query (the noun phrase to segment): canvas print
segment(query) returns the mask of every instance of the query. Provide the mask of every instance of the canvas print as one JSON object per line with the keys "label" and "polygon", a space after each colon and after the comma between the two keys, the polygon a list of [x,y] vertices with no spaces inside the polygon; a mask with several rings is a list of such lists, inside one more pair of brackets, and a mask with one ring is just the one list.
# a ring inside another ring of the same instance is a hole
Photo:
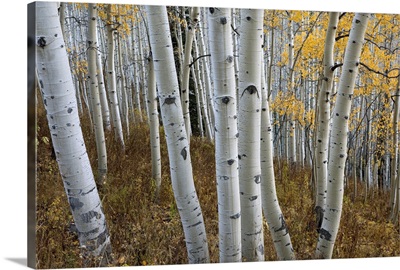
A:
{"label": "canvas print", "polygon": [[30,125],[28,131],[29,162],[28,264],[36,269],[160,265],[384,257],[399,256],[400,167],[399,148],[400,69],[400,15],[338,11],[275,10],[226,7],[137,5],[119,3],[35,2],[28,5],[28,116]]}

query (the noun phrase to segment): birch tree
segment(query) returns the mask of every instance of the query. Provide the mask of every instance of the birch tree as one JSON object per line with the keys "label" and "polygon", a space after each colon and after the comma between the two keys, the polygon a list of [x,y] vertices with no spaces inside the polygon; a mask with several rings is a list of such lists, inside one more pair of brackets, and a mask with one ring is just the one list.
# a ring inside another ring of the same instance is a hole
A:
{"label": "birch tree", "polygon": [[328,155],[329,139],[330,100],[331,92],[333,84],[333,77],[334,73],[332,69],[334,63],[333,52],[334,54],[335,35],[339,17],[339,12],[330,12],[329,17],[328,28],[326,33],[323,63],[324,68],[323,75],[322,86],[318,95],[317,122],[318,120],[316,141],[315,158],[316,186],[316,202],[315,207],[317,230],[319,231],[323,218],[324,214],[326,196]]}
{"label": "birch tree", "polygon": [[192,45],[196,28],[198,21],[199,14],[200,8],[198,7],[191,7],[190,10],[190,19],[187,24],[185,44],[183,64],[182,68],[183,70],[183,75],[181,88],[182,90],[182,103],[183,113],[185,121],[186,132],[190,138],[191,132],[191,126],[189,108],[189,81],[190,69],[189,64],[191,59]]}
{"label": "birch tree", "polygon": [[208,246],[204,222],[200,205],[198,199],[194,184],[189,146],[188,136],[186,132],[179,92],[179,87],[175,64],[167,11],[165,6],[146,6],[149,29],[149,37],[158,89],[158,93],[167,144],[170,166],[171,180],[176,203],[180,215],[183,228],[188,255],[189,263],[208,263],[209,259]]}
{"label": "birch tree", "polygon": [[261,65],[262,69],[261,76],[262,76],[261,85],[262,106],[261,113],[261,127],[260,150],[261,174],[261,196],[264,215],[267,221],[269,230],[271,234],[276,252],[279,260],[294,260],[295,256],[288,228],[283,214],[280,207],[276,191],[273,157],[273,144],[272,127],[271,123],[267,88],[266,86],[263,65]]}
{"label": "birch tree", "polygon": [[344,186],[344,171],[346,158],[347,154],[348,122],[356,77],[358,72],[359,60],[369,17],[369,14],[356,13],[353,19],[352,26],[347,44],[343,63],[342,72],[338,86],[336,103],[332,115],[332,123],[330,137],[330,148],[328,170],[327,195],[326,198],[326,209],[320,230],[316,252],[316,258],[331,258],[339,226],[342,209]]}
{"label": "birch tree", "polygon": [[263,18],[264,10],[260,9],[241,9],[241,15],[239,45],[239,97],[238,127],[239,131],[238,146],[239,169],[240,200],[242,217],[241,221],[242,233],[242,251],[243,259],[247,261],[264,261],[264,246],[261,195],[260,185],[261,181],[260,152],[261,96],[261,65],[263,34]]}
{"label": "birch tree", "polygon": [[78,234],[80,244],[88,256],[101,260],[103,266],[111,251],[110,238],[101,204],[84,141],[80,124],[74,88],[69,64],[57,11],[57,2],[36,2],[37,14],[36,18],[37,72],[44,105],[46,110],[47,118],[57,162]]}
{"label": "birch tree", "polygon": [[216,174],[218,206],[219,242],[219,254],[220,262],[237,262],[241,261],[242,254],[241,245],[241,217],[239,187],[238,162],[238,142],[236,100],[236,88],[233,57],[233,48],[231,36],[232,32],[230,27],[231,13],[230,9],[222,8],[216,8],[210,7],[207,12],[209,25],[208,29],[211,58],[211,70],[214,80],[215,144]]}
{"label": "birch tree", "polygon": [[98,184],[104,184],[107,172],[107,157],[105,139],[103,124],[101,104],[99,90],[97,71],[97,52],[98,48],[97,35],[97,5],[89,2],[89,25],[87,41],[88,48],[87,52],[88,56],[88,76],[91,95],[91,100],[93,112],[93,121],[95,134],[96,146],[98,159]]}
{"label": "birch tree", "polygon": [[121,120],[118,97],[117,94],[116,78],[115,61],[115,42],[114,37],[115,29],[113,25],[112,6],[110,3],[107,7],[107,39],[108,43],[107,50],[108,48],[107,69],[108,97],[109,97],[113,127],[116,139],[119,143],[123,152],[124,152],[125,148],[122,125]]}
{"label": "birch tree", "polygon": [[154,65],[152,57],[151,51],[148,60],[148,85],[148,102],[150,130],[151,155],[152,167],[152,177],[155,181],[156,185],[156,195],[155,197],[158,202],[159,198],[161,184],[161,156],[159,132],[159,120],[158,118],[159,114],[157,109],[158,105],[156,89],[156,82],[155,78]]}

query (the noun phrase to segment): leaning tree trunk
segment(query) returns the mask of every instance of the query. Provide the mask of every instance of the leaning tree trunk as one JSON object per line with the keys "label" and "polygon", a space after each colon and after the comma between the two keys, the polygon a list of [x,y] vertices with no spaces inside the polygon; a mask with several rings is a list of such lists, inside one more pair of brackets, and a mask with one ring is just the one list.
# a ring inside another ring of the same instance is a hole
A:
{"label": "leaning tree trunk", "polygon": [[315,207],[317,231],[320,229],[324,214],[326,195],[328,159],[329,135],[330,109],[330,99],[333,82],[334,71],[331,69],[334,64],[333,52],[335,41],[335,35],[339,17],[339,12],[331,12],[329,15],[329,22],[325,40],[324,57],[323,61],[324,71],[321,90],[318,94],[317,117],[317,132],[315,154],[316,189],[316,200]]}
{"label": "leaning tree trunk", "polygon": [[261,65],[263,34],[263,16],[264,10],[260,9],[241,9],[241,20],[239,46],[239,93],[238,97],[239,101],[238,121],[239,139],[238,137],[239,180],[240,192],[242,239],[242,253],[244,261],[264,261],[263,219],[262,214],[261,191],[260,187],[261,179],[260,150],[261,101]]}
{"label": "leaning tree trunk", "polygon": [[339,227],[343,201],[344,183],[344,172],[347,153],[348,123],[355,82],[358,71],[359,60],[369,17],[369,14],[356,13],[353,20],[349,38],[345,52],[345,57],[337,93],[336,103],[332,115],[332,123],[330,137],[330,151],[329,156],[326,207],[323,221],[320,229],[316,253],[316,258],[331,258],[337,234]]}
{"label": "leaning tree trunk", "polygon": [[125,150],[125,145],[123,135],[123,130],[122,126],[120,113],[119,104],[117,93],[116,79],[115,60],[115,45],[114,36],[115,30],[112,23],[111,4],[109,4],[107,8],[107,35],[108,45],[107,72],[108,94],[110,104],[113,127],[116,139],[119,143],[123,153]]}
{"label": "leaning tree trunk", "polygon": [[261,129],[260,148],[261,154],[260,158],[261,166],[261,196],[264,215],[268,224],[269,230],[271,234],[276,252],[279,260],[294,260],[295,256],[288,228],[280,207],[276,191],[274,170],[273,163],[273,137],[268,98],[268,93],[265,82],[264,70],[262,68],[261,95],[262,99],[261,120]]}
{"label": "leaning tree trunk", "polygon": [[200,206],[194,184],[188,138],[184,124],[182,109],[179,92],[179,86],[175,66],[173,50],[169,26],[167,11],[165,6],[146,6],[146,10],[149,24],[149,35],[154,67],[158,88],[161,111],[166,138],[170,164],[171,180],[178,211],[179,211],[184,232],[189,261],[189,263],[209,263],[209,258],[208,247],[204,222]]}
{"label": "leaning tree trunk", "polygon": [[89,25],[87,41],[88,48],[87,52],[88,56],[88,75],[90,92],[93,114],[93,120],[96,144],[98,160],[98,184],[104,184],[107,172],[107,157],[105,140],[105,136],[103,126],[102,112],[101,105],[98,82],[97,71],[97,52],[98,48],[97,37],[97,7],[94,3],[89,3]]}
{"label": "leaning tree trunk", "polygon": [[57,4],[53,2],[37,2],[37,40],[37,71],[44,104],[46,110],[49,127],[58,165],[78,233],[80,244],[86,254],[104,262],[104,255],[109,255],[111,251],[110,238],[101,204],[84,141],[80,124],[74,88],[69,64],[57,11]]}
{"label": "leaning tree trunk", "polygon": [[230,9],[220,8],[208,8],[209,36],[209,43],[210,47],[212,72],[214,79],[215,136],[216,179],[217,183],[218,211],[219,233],[219,254],[220,262],[240,262],[242,257],[241,250],[241,219],[238,170],[238,152],[237,143],[238,139],[237,126],[236,95],[236,87],[234,70],[233,53],[233,47],[231,42],[230,13]]}

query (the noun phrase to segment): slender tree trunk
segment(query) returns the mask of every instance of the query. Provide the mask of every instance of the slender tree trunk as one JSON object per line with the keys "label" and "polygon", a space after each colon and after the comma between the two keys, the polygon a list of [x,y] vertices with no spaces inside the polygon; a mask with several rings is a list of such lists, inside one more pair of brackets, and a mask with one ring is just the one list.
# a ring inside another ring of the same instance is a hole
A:
{"label": "slender tree trunk", "polygon": [[179,92],[179,87],[175,65],[167,12],[166,6],[146,6],[146,9],[150,33],[149,34],[155,72],[159,93],[159,97],[161,110],[167,143],[170,164],[171,180],[177,207],[179,211],[184,232],[189,261],[189,263],[209,263],[209,258],[208,247],[204,222],[201,209],[195,188],[193,178],[188,136],[184,127],[184,121]]}
{"label": "slender tree trunk", "polygon": [[118,32],[117,36],[118,48],[118,63],[120,74],[120,79],[121,101],[122,117],[123,121],[125,124],[127,137],[129,138],[130,133],[129,116],[129,109],[128,102],[127,89],[125,72],[123,63],[122,50],[122,44],[121,33]]}
{"label": "slender tree trunk", "polygon": [[107,172],[107,156],[104,131],[103,124],[102,113],[97,76],[97,63],[96,65],[98,45],[97,40],[97,5],[89,2],[89,26],[87,42],[88,44],[88,48],[87,52],[88,56],[88,77],[90,85],[91,98],[93,114],[93,120],[96,144],[98,160],[98,184],[104,184]]}
{"label": "slender tree trunk", "polygon": [[103,67],[101,59],[101,51],[99,46],[96,52],[97,56],[96,60],[97,72],[98,82],[99,94],[101,105],[102,113],[103,125],[105,130],[109,131],[111,130],[110,115],[105,86],[104,79]]}
{"label": "slender tree trunk", "polygon": [[390,201],[389,199],[391,211],[390,218],[394,223],[395,217],[396,199],[399,195],[396,185],[398,185],[398,158],[399,160],[398,153],[398,137],[399,133],[398,126],[398,122],[400,107],[400,79],[398,79],[397,88],[394,97],[393,125],[393,141],[394,153],[392,158],[391,167],[391,176]]}
{"label": "slender tree trunk", "polygon": [[157,202],[159,201],[160,197],[159,197],[161,185],[161,159],[159,131],[158,105],[156,87],[156,82],[155,77],[154,66],[152,56],[150,51],[150,55],[148,59],[148,96],[149,100],[148,104],[150,128],[151,157],[152,163],[152,177],[155,181],[156,187],[156,193],[155,198]]}
{"label": "slender tree trunk", "polygon": [[[288,76],[289,84],[288,82],[289,89],[288,96],[293,95],[294,100],[296,100],[296,93],[294,79],[294,38],[293,21],[290,19],[288,23],[288,42],[289,50],[288,48],[289,58],[289,72]],[[287,145],[288,149],[287,151],[289,164],[292,165],[297,162],[296,153],[296,121],[293,114],[289,113],[288,117],[287,128]]]}
{"label": "slender tree trunk", "polygon": [[183,71],[183,75],[181,88],[182,90],[182,102],[183,114],[185,121],[186,132],[188,135],[189,142],[190,141],[191,131],[191,125],[189,107],[189,82],[190,68],[189,66],[191,58],[192,46],[196,26],[197,26],[200,8],[198,7],[191,7],[190,10],[190,20],[187,24],[186,36],[184,53],[183,66],[182,65]]}
{"label": "slender tree trunk", "polygon": [[239,47],[239,101],[238,124],[239,133],[238,144],[240,197],[242,217],[242,254],[245,261],[264,261],[264,244],[262,214],[261,191],[260,187],[261,179],[260,154],[260,136],[261,114],[261,65],[263,33],[263,16],[264,10],[241,9],[241,19]]}
{"label": "slender tree trunk", "polygon": [[109,4],[107,8],[107,21],[108,19],[107,29],[108,51],[107,68],[108,95],[110,102],[111,112],[113,127],[116,139],[119,143],[121,147],[122,152],[125,152],[125,147],[121,120],[120,113],[118,97],[117,92],[116,78],[115,63],[115,47],[114,36],[115,30],[112,23],[111,4]]}
{"label": "slender tree trunk", "polygon": [[260,144],[261,154],[260,158],[261,166],[261,196],[264,215],[267,221],[269,230],[271,234],[276,252],[279,260],[294,260],[295,256],[289,233],[288,228],[281,210],[277,196],[275,184],[275,177],[273,163],[273,145],[272,130],[268,98],[268,94],[265,83],[265,77],[262,69],[261,94],[262,98],[261,121],[261,133]]}
{"label": "slender tree trunk", "polygon": [[110,238],[99,196],[87,153],[80,124],[75,94],[69,64],[57,11],[57,4],[53,2],[36,2],[37,14],[36,18],[37,26],[37,69],[40,87],[42,92],[43,102],[46,109],[48,122],[57,161],[78,233],[80,244],[83,249],[84,255],[102,261],[101,265],[105,266],[111,252]]}
{"label": "slender tree trunk", "polygon": [[208,9],[209,41],[211,57],[211,70],[214,80],[215,139],[216,176],[217,186],[218,208],[219,236],[219,254],[220,262],[237,262],[241,261],[241,217],[239,187],[238,162],[238,149],[237,143],[238,139],[237,124],[236,97],[236,90],[233,57],[233,49],[231,38],[230,17],[231,13],[230,9],[212,7]]}
{"label": "slender tree trunk", "polygon": [[328,167],[327,197],[326,200],[326,210],[320,230],[316,252],[316,258],[331,258],[339,226],[342,209],[344,186],[344,171],[347,152],[348,124],[355,81],[358,70],[358,64],[364,39],[365,32],[368,24],[369,14],[356,13],[353,20],[352,27],[345,53],[344,63],[337,93],[337,98],[332,117],[333,117],[330,138],[330,155]]}
{"label": "slender tree trunk", "polygon": [[325,39],[324,58],[323,60],[324,70],[322,85],[320,92],[318,94],[317,117],[317,133],[315,155],[316,189],[316,196],[315,207],[317,231],[320,229],[324,215],[326,198],[327,177],[329,140],[330,99],[333,82],[333,76],[334,74],[331,68],[334,64],[333,53],[335,41],[335,35],[339,17],[339,12],[331,12],[329,15],[328,27]]}

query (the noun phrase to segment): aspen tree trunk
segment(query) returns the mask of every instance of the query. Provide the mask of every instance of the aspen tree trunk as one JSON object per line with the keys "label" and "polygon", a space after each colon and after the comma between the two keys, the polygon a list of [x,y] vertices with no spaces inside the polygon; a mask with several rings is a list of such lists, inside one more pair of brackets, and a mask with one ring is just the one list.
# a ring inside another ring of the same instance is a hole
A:
{"label": "aspen tree trunk", "polygon": [[44,104],[47,114],[47,118],[58,165],[78,233],[80,244],[84,250],[85,256],[93,257],[102,261],[101,265],[105,265],[107,257],[111,252],[110,238],[99,196],[87,153],[80,124],[75,94],[69,64],[57,11],[57,4],[53,2],[36,2],[37,14],[36,18],[37,26],[37,35],[36,39],[37,49],[37,71]]}
{"label": "aspen tree trunk", "polygon": [[263,33],[263,16],[264,10],[241,9],[241,20],[239,45],[239,101],[238,124],[239,133],[238,144],[239,170],[240,200],[242,217],[241,221],[242,233],[242,251],[243,259],[247,261],[264,261],[264,247],[262,214],[261,191],[260,187],[261,179],[260,154],[261,95],[261,65]]}
{"label": "aspen tree trunk", "polygon": [[[195,66],[198,70],[198,73],[195,74],[198,76],[197,82],[198,80],[199,88],[199,101],[202,113],[204,120],[204,124],[207,138],[211,141],[213,140],[213,135],[211,131],[212,128],[208,113],[208,105],[206,101],[205,103],[206,96],[204,92],[204,88],[206,88],[208,83],[207,81],[208,79],[205,74],[205,62],[201,61],[205,59],[201,59],[198,61],[196,61]],[[194,54],[195,58],[200,57],[199,52],[197,38],[195,35],[194,42]]]}
{"label": "aspen tree trunk", "polygon": [[139,60],[140,62],[139,56],[142,56],[139,49],[142,46],[139,46],[140,39],[138,29],[139,22],[135,22],[137,23],[136,27],[132,32],[132,38],[136,32],[137,36],[136,34],[136,40],[132,39],[134,46],[134,54],[133,56],[134,60],[134,64],[133,68],[134,72],[134,79],[135,83],[134,85],[135,87],[131,90],[133,91],[134,89],[134,96],[136,112],[137,113],[139,118],[139,122],[143,122],[140,94],[140,81],[139,83],[140,75],[140,70],[139,65],[140,67]]}
{"label": "aspen tree trunk", "polygon": [[184,232],[189,261],[189,263],[209,263],[209,258],[208,247],[204,222],[200,205],[198,199],[194,184],[188,138],[184,126],[184,122],[179,92],[179,87],[175,65],[170,31],[169,26],[167,11],[165,6],[146,6],[146,9],[150,33],[149,34],[151,49],[153,56],[154,69],[157,82],[161,110],[167,143],[168,152],[170,163],[171,180],[178,211],[179,211]]}
{"label": "aspen tree trunk", "polygon": [[265,83],[264,69],[262,70],[261,93],[262,100],[261,119],[260,157],[261,167],[261,195],[263,211],[268,224],[269,230],[271,234],[276,252],[279,260],[294,260],[295,256],[289,233],[288,228],[281,210],[277,196],[275,184],[275,179],[273,163],[273,145],[272,130],[268,98],[268,94]]}
{"label": "aspen tree trunk", "polygon": [[222,8],[214,8],[210,7],[207,12],[208,18],[208,25],[209,41],[211,57],[211,70],[214,80],[215,139],[216,176],[217,186],[218,208],[219,236],[219,254],[220,262],[240,262],[242,257],[241,242],[241,217],[239,187],[238,162],[238,149],[237,143],[238,139],[237,124],[236,95],[233,48],[231,38],[230,17],[231,13],[230,9]]}
{"label": "aspen tree trunk", "polygon": [[118,48],[118,63],[120,74],[120,86],[122,102],[121,103],[122,118],[124,123],[125,123],[127,135],[129,139],[130,134],[129,119],[129,110],[127,92],[126,79],[125,72],[123,64],[122,50],[122,46],[121,33],[118,32],[117,36]]}
{"label": "aspen tree trunk", "polygon": [[400,109],[400,79],[398,79],[397,88],[394,97],[393,125],[393,141],[394,153],[392,158],[391,167],[391,176],[390,201],[390,205],[391,211],[390,218],[394,223],[395,219],[396,197],[400,196],[395,186],[398,185],[398,158],[399,160],[398,153],[398,137],[399,133],[398,126],[398,121]]}
{"label": "aspen tree trunk", "polygon": [[101,59],[101,51],[98,46],[97,53],[96,64],[97,68],[98,86],[99,90],[99,94],[101,105],[102,113],[103,125],[105,130],[109,131],[111,130],[110,115],[109,108],[107,100],[106,92],[103,73],[103,67]]}
{"label": "aspen tree trunk", "polygon": [[[204,57],[201,59],[203,63],[204,76],[203,78],[205,86],[205,97],[208,109],[209,120],[208,124],[208,128],[210,131],[212,141],[214,138],[214,127],[215,123],[214,112],[213,93],[211,83],[209,63],[209,59],[208,57]],[[204,55],[208,55],[208,51],[206,47],[206,43],[204,40],[205,33],[203,32],[203,28],[207,27],[206,24],[206,20],[200,20],[199,35],[199,42],[200,54],[206,56]]]}
{"label": "aspen tree trunk", "polygon": [[156,193],[155,198],[157,202],[159,201],[160,197],[159,197],[161,185],[161,159],[159,131],[158,105],[156,87],[156,82],[155,77],[154,66],[151,51],[148,60],[148,100],[149,98],[148,107],[149,112],[150,134],[151,151],[152,169],[152,177],[155,181],[156,187]]}
{"label": "aspen tree trunk", "polygon": [[327,189],[327,180],[328,174],[327,170],[328,166],[329,133],[330,105],[330,99],[333,82],[333,76],[334,74],[331,68],[334,64],[334,57],[333,53],[335,41],[335,35],[340,13],[336,12],[330,12],[329,17],[328,28],[326,33],[325,42],[323,63],[324,67],[324,71],[321,89],[318,95],[318,100],[316,120],[318,124],[316,127],[317,131],[316,141],[315,158],[316,186],[316,200],[315,207],[317,231],[320,229],[324,215]]}
{"label": "aspen tree trunk", "polygon": [[[293,114],[291,112],[288,117],[287,128],[287,145],[288,149],[287,151],[289,164],[294,164],[297,162],[296,153],[296,122],[293,118]],[[293,95],[296,100],[296,94],[294,82],[294,42],[293,21],[289,18],[288,26],[289,56],[289,74],[288,78],[289,82],[288,85],[291,92],[288,92],[289,95]]]}
{"label": "aspen tree trunk", "polygon": [[125,152],[125,147],[121,119],[120,114],[119,103],[117,93],[116,79],[115,62],[115,47],[114,36],[115,30],[112,23],[111,4],[109,4],[107,8],[107,35],[108,45],[107,72],[108,94],[109,99],[110,103],[113,127],[116,139],[119,143],[121,147],[122,152]]}
{"label": "aspen tree trunk", "polygon": [[190,10],[190,20],[187,24],[185,44],[183,64],[182,68],[183,70],[183,75],[181,88],[182,90],[182,102],[183,114],[185,121],[186,132],[188,135],[188,139],[190,142],[191,130],[191,125],[189,107],[189,82],[190,68],[189,66],[191,58],[192,46],[194,36],[198,20],[200,8],[198,7],[191,7]]}
{"label": "aspen tree trunk", "polygon": [[107,157],[105,139],[103,124],[101,104],[100,100],[98,83],[97,64],[96,65],[98,45],[97,40],[97,5],[89,2],[89,25],[87,41],[88,48],[87,52],[88,56],[88,76],[91,95],[92,108],[93,112],[93,120],[96,144],[97,153],[98,161],[98,184],[104,184],[107,172]]}
{"label": "aspen tree trunk", "polygon": [[337,93],[337,98],[332,117],[332,123],[330,137],[330,150],[329,157],[326,207],[323,221],[320,229],[316,253],[316,258],[331,258],[335,241],[339,227],[342,209],[344,186],[344,171],[347,152],[348,124],[355,81],[358,71],[358,64],[364,39],[365,32],[368,24],[369,14],[356,13],[353,19],[352,26],[345,52],[345,57]]}

